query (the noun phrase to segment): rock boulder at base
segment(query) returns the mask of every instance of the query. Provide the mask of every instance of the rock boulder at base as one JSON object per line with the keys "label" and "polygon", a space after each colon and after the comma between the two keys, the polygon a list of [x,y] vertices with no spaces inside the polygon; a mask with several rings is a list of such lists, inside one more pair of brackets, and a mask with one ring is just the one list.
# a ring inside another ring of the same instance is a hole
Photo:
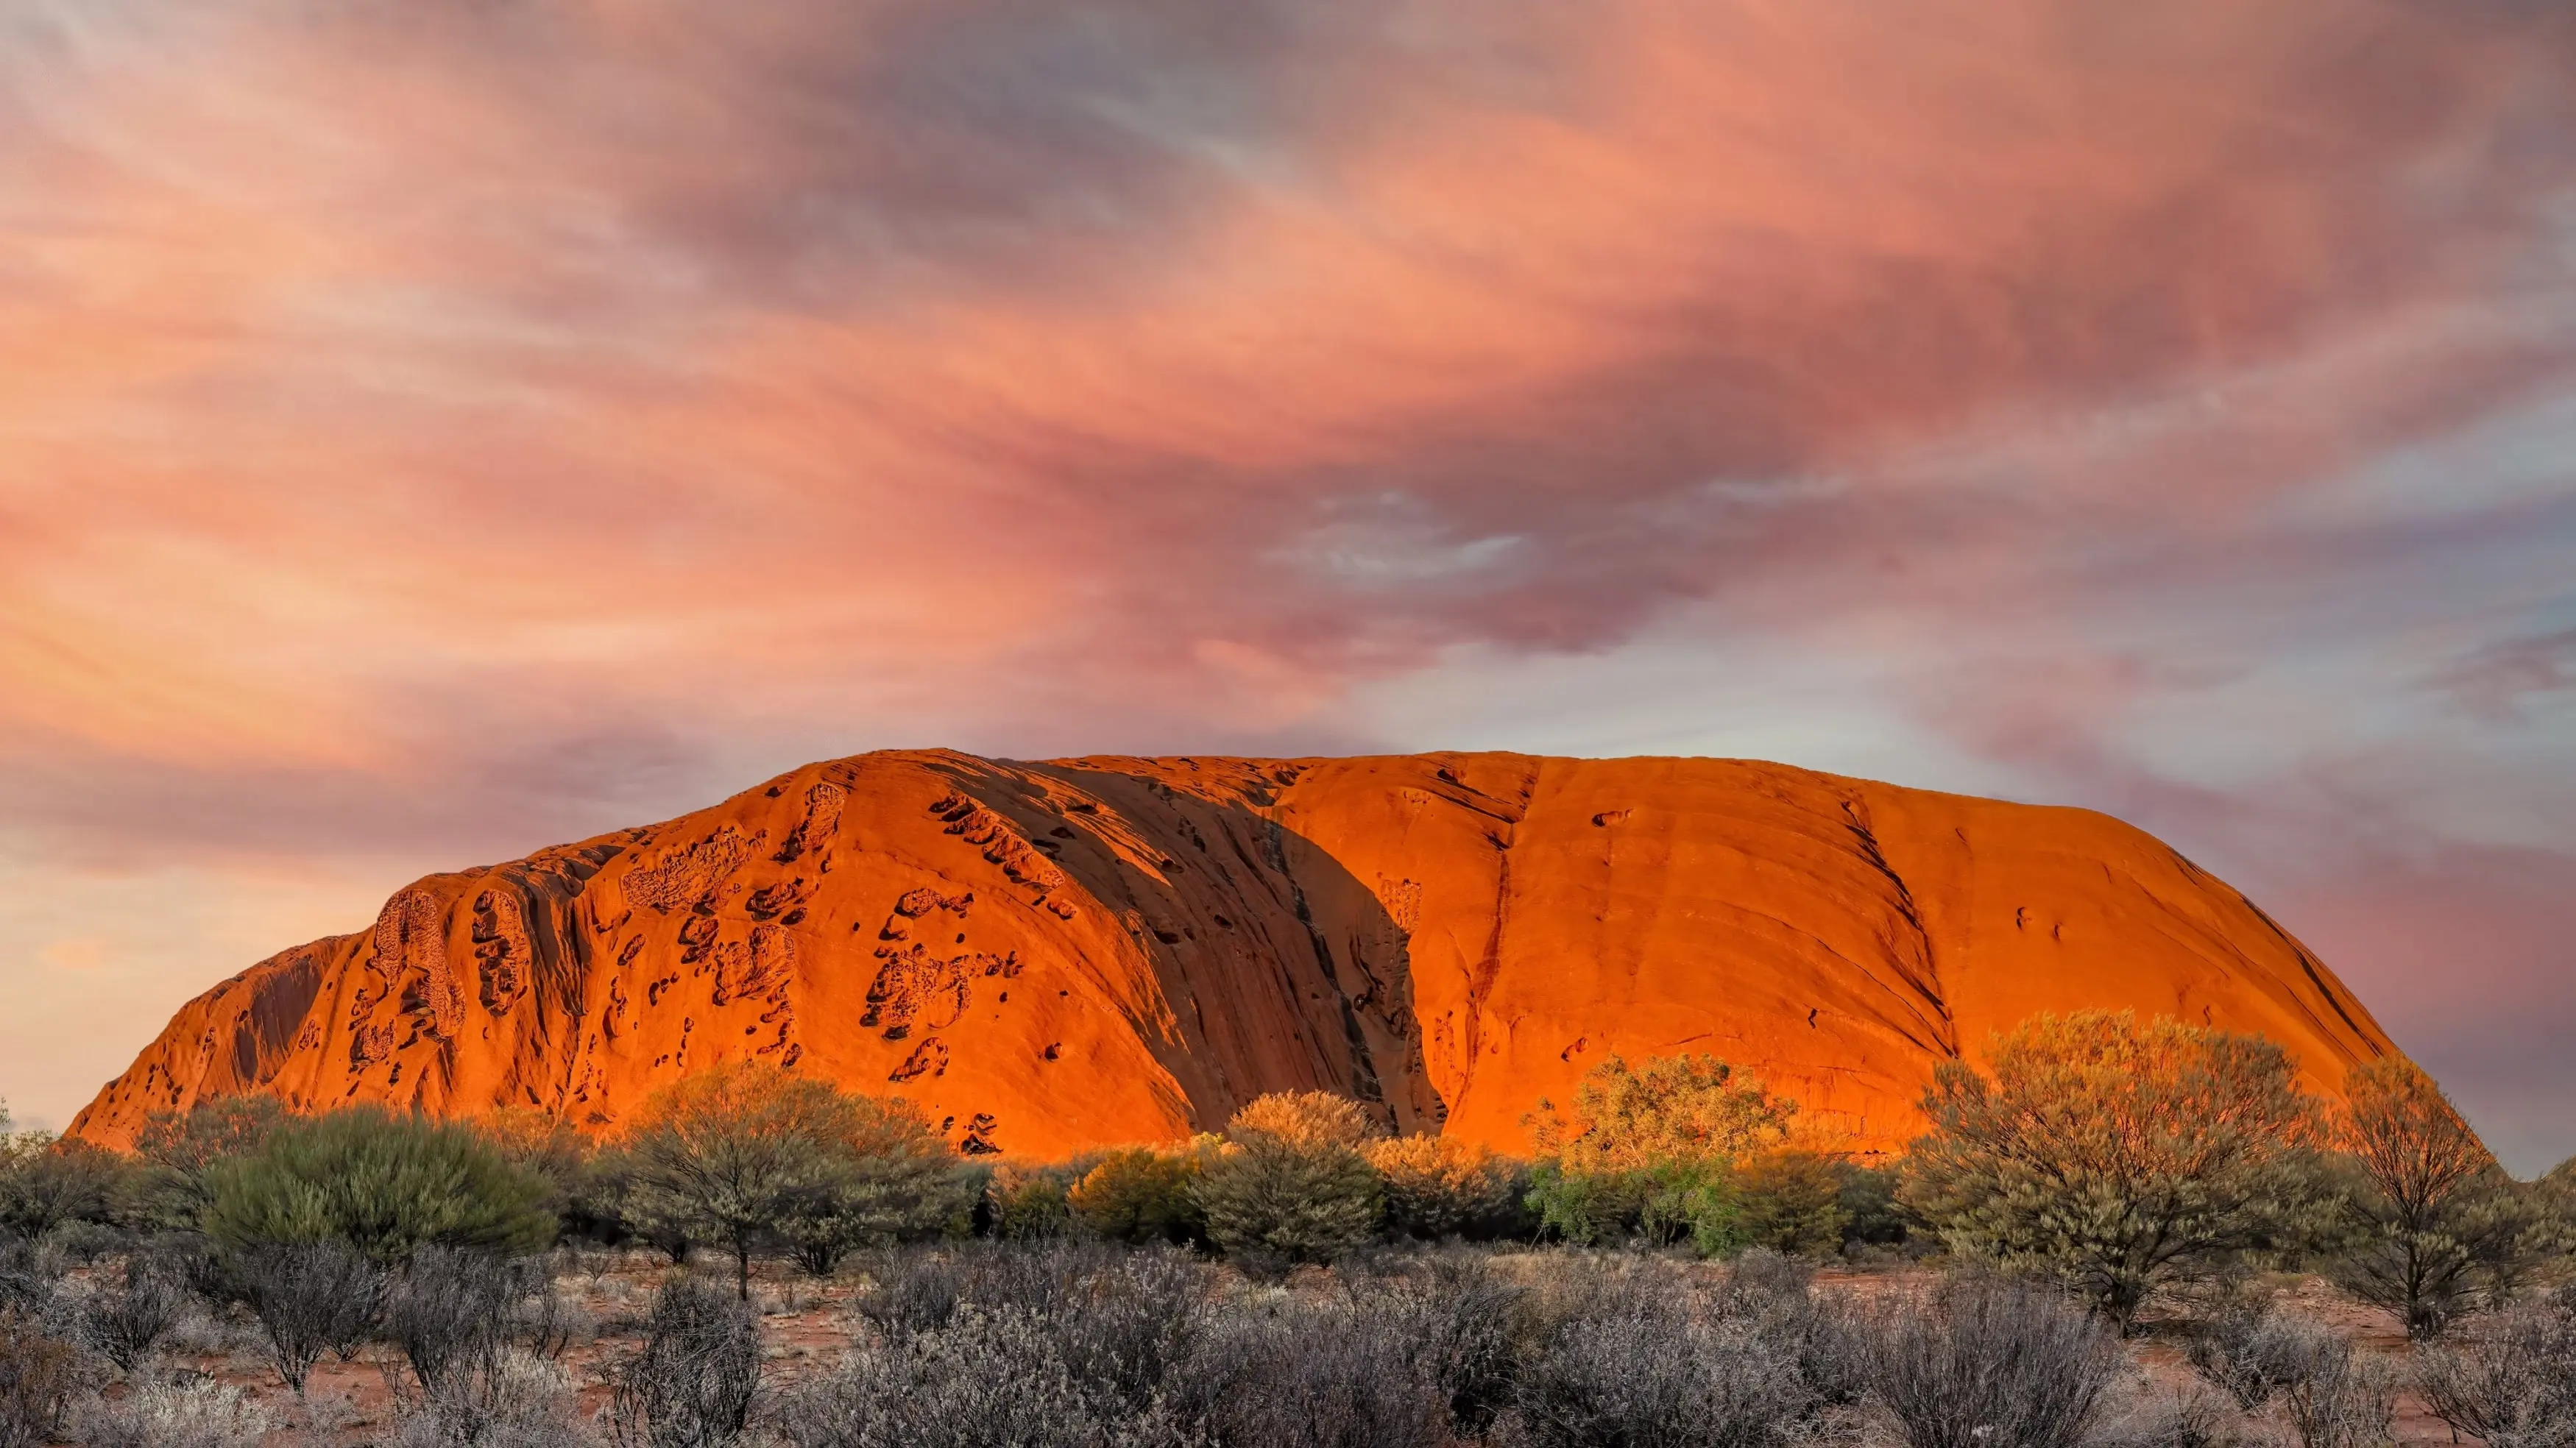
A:
{"label": "rock boulder at base", "polygon": [[1915,1103],[1936,1066],[2036,1011],[2117,1006],[2267,1035],[2297,1055],[2310,1086],[2333,1095],[2349,1065],[2396,1049],[2327,968],[2240,894],[2148,835],[2103,815],[1918,791],[1750,761],[1447,754],[1353,759],[1093,758],[1019,764],[938,751],[873,754],[804,767],[699,813],[409,885],[368,929],[284,951],[195,999],[74,1122],[74,1135],[123,1146],[153,1113],[225,1093],[264,1092],[303,1112],[374,1101],[456,1117],[531,1106],[593,1131],[610,1129],[656,1087],[724,1059],[762,1059],[919,1104],[961,1150],[1041,1156],[1208,1130],[1264,1091],[1323,1088],[1371,1103],[1391,1126],[1525,1148],[1525,1115],[1610,1055],[1718,1054],[1802,1103],[1801,1120],[1864,1151],[1897,1148],[1920,1128]]}

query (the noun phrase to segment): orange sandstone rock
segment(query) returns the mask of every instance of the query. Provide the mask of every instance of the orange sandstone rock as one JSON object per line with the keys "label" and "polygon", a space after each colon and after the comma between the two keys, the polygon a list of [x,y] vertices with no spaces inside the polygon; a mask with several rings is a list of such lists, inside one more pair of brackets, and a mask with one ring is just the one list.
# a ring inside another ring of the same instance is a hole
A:
{"label": "orange sandstone rock", "polygon": [[1933,1067],[2035,1011],[2119,1006],[2268,1035],[2296,1053],[2313,1088],[2332,1093],[2348,1065],[2396,1050],[2331,972],[2245,898],[2151,837],[2106,816],[1917,791],[1756,762],[1695,759],[1568,760],[1497,754],[1287,760],[1090,758],[1027,764],[912,751],[813,764],[696,814],[414,884],[389,901],[371,929],[286,951],[200,996],[76,1119],[74,1135],[127,1144],[151,1112],[226,1093],[265,1092],[302,1111],[373,1100],[454,1116],[531,1105],[593,1130],[611,1128],[655,1087],[723,1059],[767,1059],[921,1105],[961,1149],[1043,1155],[1209,1129],[1264,1091],[1325,1088],[1378,1104],[1391,1126],[1525,1148],[1524,1115],[1607,1056],[1713,1052],[1802,1102],[1802,1119],[1867,1151],[1902,1146]]}

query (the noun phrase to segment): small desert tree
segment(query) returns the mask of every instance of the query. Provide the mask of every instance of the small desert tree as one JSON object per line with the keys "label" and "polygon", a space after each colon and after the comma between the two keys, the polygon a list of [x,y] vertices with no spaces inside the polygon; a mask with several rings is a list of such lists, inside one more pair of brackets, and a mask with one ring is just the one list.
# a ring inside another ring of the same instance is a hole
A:
{"label": "small desert tree", "polygon": [[1544,1098],[1528,1121],[1540,1154],[1528,1203],[1546,1229],[1581,1244],[1635,1232],[1660,1243],[1690,1236],[1702,1252],[1714,1255],[1741,1245],[1733,1171],[1738,1158],[1782,1143],[1797,1107],[1715,1057],[1691,1055],[1653,1059],[1637,1070],[1615,1053],[1587,1073],[1577,1088],[1570,1118]]}
{"label": "small desert tree", "polygon": [[2394,1314],[2414,1339],[2435,1337],[2458,1312],[2508,1279],[2532,1220],[2520,1192],[2435,1082],[2411,1061],[2392,1056],[2354,1068],[2346,1077],[2347,1106],[2335,1123],[2336,1162],[2334,1204],[2345,1232],[2328,1272],[2347,1291]]}
{"label": "small desert tree", "polygon": [[1280,1093],[1260,1097],[1239,1110],[1227,1125],[1225,1145],[1209,1156],[1192,1189],[1212,1240],[1232,1255],[1254,1266],[1331,1260],[1374,1234],[1382,1211],[1381,1182],[1363,1152],[1384,1133],[1352,1101],[1325,1093]]}
{"label": "small desert tree", "polygon": [[791,1254],[808,1272],[825,1277],[853,1250],[937,1230],[969,1210],[978,1190],[938,1133],[909,1104],[846,1094],[846,1125],[831,1150],[828,1171],[818,1185],[794,1195],[778,1228]]}
{"label": "small desert tree", "polygon": [[746,1299],[752,1255],[784,1242],[809,1266],[825,1269],[854,1246],[937,1223],[953,1209],[956,1184],[948,1148],[908,1107],[843,1093],[829,1084],[765,1064],[732,1062],[672,1084],[651,1097],[623,1135],[616,1167],[623,1177],[625,1212],[648,1234],[723,1243],[736,1257],[738,1297]]}
{"label": "small desert tree", "polygon": [[252,1155],[218,1161],[210,1170],[211,1198],[203,1216],[207,1234],[235,1249],[263,1244],[345,1242],[382,1264],[397,1263],[425,1244],[510,1253],[541,1251],[555,1239],[556,1221],[545,1207],[546,1185],[532,1173],[510,1164],[473,1130],[370,1107],[354,1107],[280,1126]]}
{"label": "small desert tree", "polygon": [[1991,1043],[1990,1077],[1959,1061],[1941,1064],[1922,1104],[1933,1130],[1914,1144],[1902,1193],[1907,1205],[1961,1253],[2057,1272],[2124,1330],[2151,1291],[2191,1268],[2267,1245],[2289,1226],[2308,1198],[2306,1150],[2315,1132],[2312,1103],[2297,1085],[2292,1059],[2266,1039],[2157,1019],[2142,1027],[2128,1011],[2034,1016]]}
{"label": "small desert tree", "polygon": [[261,1094],[202,1099],[187,1110],[153,1112],[135,1139],[137,1168],[130,1179],[128,1212],[140,1226],[170,1230],[196,1230],[213,1198],[213,1171],[218,1163],[256,1153],[287,1118],[276,1099]]}

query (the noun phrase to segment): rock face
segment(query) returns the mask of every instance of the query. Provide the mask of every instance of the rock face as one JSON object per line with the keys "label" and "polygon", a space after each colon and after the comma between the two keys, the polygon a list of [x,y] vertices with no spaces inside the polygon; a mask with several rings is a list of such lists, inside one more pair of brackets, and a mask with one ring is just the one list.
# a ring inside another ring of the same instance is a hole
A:
{"label": "rock face", "polygon": [[1869,1151],[1902,1145],[1933,1067],[2035,1011],[2120,1006],[2269,1035],[2296,1054],[2312,1087],[2333,1094],[2348,1065],[2396,1050],[2331,972],[2241,895],[2149,836],[2102,815],[1922,792],[1760,763],[1698,759],[1565,760],[1494,754],[1291,760],[1090,758],[1030,764],[915,751],[809,765],[700,813],[410,885],[363,931],[288,950],[200,996],[74,1122],[74,1134],[121,1146],[151,1113],[215,1095],[264,1091],[303,1111],[368,1100],[459,1116],[523,1105],[606,1130],[659,1085],[724,1059],[767,1059],[921,1105],[963,1151],[1043,1155],[1210,1129],[1263,1091],[1324,1088],[1376,1104],[1392,1126],[1524,1147],[1523,1116],[1608,1055],[1721,1054],[1802,1103],[1802,1118]]}

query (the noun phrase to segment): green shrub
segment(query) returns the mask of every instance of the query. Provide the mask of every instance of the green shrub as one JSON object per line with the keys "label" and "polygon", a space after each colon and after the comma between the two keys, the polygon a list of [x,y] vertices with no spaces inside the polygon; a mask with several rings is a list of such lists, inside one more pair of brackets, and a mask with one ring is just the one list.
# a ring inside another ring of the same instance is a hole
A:
{"label": "green shrub", "polygon": [[1841,1161],[1813,1151],[1778,1151],[1756,1155],[1738,1165],[1733,1184],[1739,1206],[1738,1225],[1745,1244],[1788,1255],[1814,1258],[1834,1255],[1842,1247],[1850,1218],[1842,1204],[1846,1181]]}
{"label": "green shrub", "polygon": [[791,1254],[810,1274],[826,1276],[853,1250],[951,1230],[971,1221],[972,1203],[981,1190],[980,1173],[961,1165],[939,1134],[908,1105],[860,1096],[848,1096],[849,1125],[830,1156],[831,1168],[819,1186],[794,1195],[778,1229]]}
{"label": "green shrub", "polygon": [[943,1140],[906,1105],[843,1093],[829,1084],[759,1063],[726,1064],[666,1087],[651,1098],[622,1137],[616,1163],[624,1182],[620,1204],[646,1235],[721,1243],[736,1256],[738,1297],[747,1298],[750,1259],[757,1253],[782,1245],[810,1270],[824,1274],[856,1246],[944,1228],[973,1198]]}
{"label": "green shrub", "polygon": [[470,1126],[503,1158],[546,1184],[545,1208],[557,1215],[564,1234],[595,1234],[614,1216],[605,1196],[592,1142],[566,1121],[532,1107],[506,1107],[474,1120]]}
{"label": "green shrub", "polygon": [[1941,1063],[1923,1104],[1933,1130],[1914,1144],[1900,1197],[1960,1254],[2033,1267],[2064,1277],[2124,1330],[2151,1290],[2196,1267],[2214,1266],[2279,1240],[2311,1212],[2313,1105],[2297,1085],[2294,1062],[2265,1039],[2159,1019],[2141,1027],[2130,1013],[2086,1012],[2036,1016],[1992,1042],[1990,1077],[1961,1062]]}
{"label": "green shrub", "polygon": [[1840,1164],[1841,1188],[1837,1200],[1845,1218],[1845,1245],[1888,1247],[1905,1242],[1908,1236],[1907,1218],[1897,1196],[1903,1173],[1897,1165],[1871,1166],[1845,1161]]}
{"label": "green shrub", "polygon": [[1745,1245],[1731,1165],[1723,1161],[1666,1163],[1634,1169],[1569,1171],[1559,1161],[1544,1159],[1533,1165],[1525,1202],[1541,1232],[1578,1246],[1610,1245],[1631,1239],[1657,1248],[1688,1242],[1703,1256],[1725,1256]]}
{"label": "green shrub", "polygon": [[1690,1055],[1652,1060],[1636,1070],[1615,1054],[1592,1069],[1578,1086],[1570,1118],[1545,1099],[1529,1119],[1540,1154],[1526,1201],[1544,1231],[1585,1246],[1633,1236],[1661,1245],[1688,1239],[1706,1256],[1728,1253],[1746,1244],[1734,1169],[1738,1157],[1782,1142],[1797,1103],[1771,1096],[1758,1080],[1740,1079],[1724,1060]]}
{"label": "green shrub", "polygon": [[1410,1236],[1436,1240],[1495,1225],[1508,1214],[1520,1187],[1518,1165],[1480,1144],[1453,1137],[1420,1135],[1372,1143],[1366,1156],[1382,1178],[1389,1226]]}
{"label": "green shrub", "polygon": [[1078,1174],[1070,1164],[996,1164],[987,1183],[984,1200],[993,1234],[1007,1240],[1025,1241],[1063,1236],[1075,1224],[1068,1197]]}
{"label": "green shrub", "polygon": [[1257,1271],[1290,1263],[1327,1262],[1374,1235],[1382,1213],[1381,1183],[1361,1150],[1377,1135],[1375,1126],[1352,1102],[1320,1092],[1262,1096],[1238,1111],[1227,1127],[1225,1143],[1207,1158],[1192,1191],[1213,1242]]}
{"label": "green shrub", "polygon": [[2576,1158],[2566,1159],[2529,1186],[2528,1197],[2533,1220],[2529,1240],[2533,1250],[2545,1256],[2576,1256]]}
{"label": "green shrub", "polygon": [[1180,1148],[1141,1147],[1112,1153],[1078,1177],[1065,1198],[1072,1219],[1093,1236],[1140,1245],[1155,1241],[1182,1243],[1205,1238],[1208,1224],[1192,1189],[1216,1147],[1216,1138],[1203,1136]]}
{"label": "green shrub", "polygon": [[35,1239],[76,1222],[104,1222],[120,1190],[123,1167],[119,1157],[84,1141],[33,1131],[0,1138],[0,1230]]}
{"label": "green shrub", "polygon": [[165,1111],[150,1114],[135,1143],[135,1166],[128,1179],[125,1214],[135,1225],[149,1230],[192,1231],[200,1228],[213,1195],[213,1172],[218,1163],[256,1153],[288,1118],[279,1102],[265,1095],[219,1097],[197,1102],[187,1112]]}
{"label": "green shrub", "polygon": [[1251,1135],[1302,1149],[1341,1148],[1358,1151],[1385,1137],[1385,1128],[1351,1099],[1325,1092],[1267,1093],[1241,1107],[1228,1122],[1226,1137],[1239,1142]]}
{"label": "green shrub", "polygon": [[512,1253],[543,1250],[557,1231],[541,1178],[508,1162],[473,1130],[360,1106],[283,1125],[251,1156],[220,1161],[209,1169],[213,1196],[203,1216],[207,1233],[232,1247],[343,1241],[383,1264],[398,1263],[424,1244]]}

